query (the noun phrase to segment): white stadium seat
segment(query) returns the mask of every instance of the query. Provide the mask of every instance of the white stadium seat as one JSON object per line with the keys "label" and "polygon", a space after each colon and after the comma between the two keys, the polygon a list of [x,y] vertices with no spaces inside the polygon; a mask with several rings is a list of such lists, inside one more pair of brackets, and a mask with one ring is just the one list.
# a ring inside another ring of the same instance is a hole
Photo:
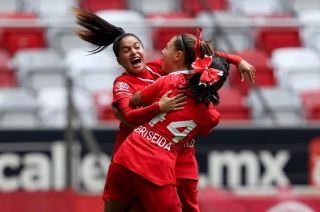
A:
{"label": "white stadium seat", "polygon": [[277,80],[280,87],[291,90],[291,91],[300,93],[306,90],[320,89],[320,55],[314,50],[307,48],[280,48],[275,50],[274,50],[271,56],[271,63],[274,69]]}

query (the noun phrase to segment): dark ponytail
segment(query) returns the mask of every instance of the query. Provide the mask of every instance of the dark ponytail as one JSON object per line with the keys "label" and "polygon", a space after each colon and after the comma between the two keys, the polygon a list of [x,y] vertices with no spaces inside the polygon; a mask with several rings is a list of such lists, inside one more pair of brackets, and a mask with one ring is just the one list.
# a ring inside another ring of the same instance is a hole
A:
{"label": "dark ponytail", "polygon": [[142,45],[141,41],[135,34],[127,33],[120,27],[115,26],[96,15],[82,9],[76,8],[71,8],[76,18],[77,24],[84,28],[74,30],[77,36],[86,41],[97,46],[97,48],[89,52],[93,54],[97,53],[103,50],[111,44],[113,44],[113,50],[117,58],[119,56],[118,45],[122,38],[129,35],[136,37]]}

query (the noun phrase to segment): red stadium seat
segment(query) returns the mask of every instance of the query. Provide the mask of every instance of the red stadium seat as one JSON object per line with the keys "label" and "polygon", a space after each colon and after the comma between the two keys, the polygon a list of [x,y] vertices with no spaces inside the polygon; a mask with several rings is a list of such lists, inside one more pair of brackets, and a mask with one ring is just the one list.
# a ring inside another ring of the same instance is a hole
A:
{"label": "red stadium seat", "polygon": [[251,119],[250,115],[250,111],[248,107],[245,104],[245,97],[240,91],[240,90],[230,87],[223,87],[219,92],[220,99],[220,103],[217,107],[217,110],[220,112],[222,121],[223,120],[247,120]]}
{"label": "red stadium seat", "polygon": [[80,7],[87,10],[92,12],[96,12],[101,10],[116,9],[128,9],[127,1],[125,0],[110,1],[106,0],[82,0],[80,3]]}
{"label": "red stadium seat", "polygon": [[[189,27],[155,27],[157,28],[153,28],[152,32],[153,48],[156,50],[162,50],[166,45],[169,40],[174,36],[178,34],[186,33],[190,33],[195,34],[196,30],[195,28]],[[155,14],[149,15],[145,18],[150,19],[164,19],[170,21],[170,19],[183,19],[192,18],[191,16],[185,13],[167,13],[163,14]]]}
{"label": "red stadium seat", "polygon": [[[263,87],[274,86],[276,85],[276,81],[274,76],[274,72],[272,66],[269,65],[269,59],[268,55],[264,52],[259,50],[253,49],[247,49],[249,50],[244,50],[236,53],[251,64],[256,68],[257,72],[255,76],[255,85],[259,87]],[[239,89],[245,94],[247,94],[249,89],[250,89],[251,84],[247,78],[246,78],[244,82],[242,82],[238,73],[237,68],[236,66],[232,65],[230,68],[229,82],[231,86]]]}
{"label": "red stadium seat", "polygon": [[320,92],[319,90],[316,90],[312,91],[306,91],[301,94],[301,100],[302,100],[305,117],[308,120],[317,121],[315,120],[320,121]]}
{"label": "red stadium seat", "polygon": [[112,92],[110,91],[105,91],[107,90],[103,91],[100,91],[94,92],[93,96],[94,100],[95,110],[96,108],[97,119],[100,123],[104,122],[113,121],[117,121],[117,120],[113,113],[111,105],[112,99]]}
{"label": "red stadium seat", "polygon": [[[193,15],[193,16],[202,11],[208,10],[215,11],[226,11],[228,8],[228,1],[226,0],[208,0],[204,1],[194,0],[181,0],[180,3],[181,3],[181,7],[183,11]],[[203,4],[201,3],[202,1],[203,3]]]}
{"label": "red stadium seat", "polygon": [[[46,48],[45,33],[42,28],[32,27],[17,27],[15,28],[0,28],[0,47],[7,49],[8,52],[13,55],[17,50],[25,48]],[[0,19],[27,19],[31,21],[36,20],[36,18],[33,14],[23,13],[4,13],[0,15]]]}
{"label": "red stadium seat", "polygon": [[17,84],[16,75],[14,70],[9,67],[10,57],[10,56],[6,51],[2,50],[0,50],[0,87],[15,87]]}
{"label": "red stadium seat", "polygon": [[[302,42],[300,36],[300,32],[298,27],[259,27],[255,32],[254,38],[255,40],[255,47],[260,50],[264,51],[270,56],[273,50],[278,48],[289,47],[300,47],[302,46]],[[285,15],[282,18],[279,14],[279,16],[269,17],[264,17],[267,18],[274,18],[272,19],[280,18],[278,19],[285,18],[290,18]]]}

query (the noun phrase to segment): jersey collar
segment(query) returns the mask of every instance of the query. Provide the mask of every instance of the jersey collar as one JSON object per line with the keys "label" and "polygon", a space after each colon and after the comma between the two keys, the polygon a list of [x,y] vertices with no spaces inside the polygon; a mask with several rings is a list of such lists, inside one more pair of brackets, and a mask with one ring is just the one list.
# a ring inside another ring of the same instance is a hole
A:
{"label": "jersey collar", "polygon": [[180,71],[175,71],[168,74],[192,74],[192,70],[178,70]]}

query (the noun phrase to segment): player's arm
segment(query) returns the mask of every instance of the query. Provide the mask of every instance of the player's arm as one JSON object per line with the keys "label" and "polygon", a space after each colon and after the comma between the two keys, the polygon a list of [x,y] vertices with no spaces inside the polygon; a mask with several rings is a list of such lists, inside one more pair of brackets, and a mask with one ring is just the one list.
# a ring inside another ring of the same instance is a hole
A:
{"label": "player's arm", "polygon": [[[134,125],[148,121],[158,114],[164,112],[169,112],[182,109],[184,104],[180,102],[185,98],[181,95],[174,97],[167,97],[171,93],[169,92],[165,94],[157,101],[152,101],[148,106],[144,107],[130,107],[130,98],[133,94],[134,90],[125,82],[116,82],[114,88],[113,93],[114,97],[113,106],[117,108],[120,114],[115,114],[117,118],[125,123],[129,126]],[[157,95],[152,95],[155,96]]]}
{"label": "player's arm", "polygon": [[240,76],[241,81],[245,80],[244,79],[244,76],[246,73],[252,83],[254,83],[255,73],[256,71],[254,67],[249,63],[238,55],[235,55],[223,52],[215,51],[214,54],[227,60],[227,62],[232,64],[236,66]]}
{"label": "player's arm", "polygon": [[122,117],[120,116],[119,115],[120,120],[127,124],[128,125],[134,125],[148,121],[158,114],[161,113],[166,113],[174,111],[183,109],[184,104],[186,103],[182,101],[186,98],[183,94],[179,94],[173,97],[169,97],[169,96],[171,92],[170,90],[163,95],[159,101],[155,101],[150,105],[143,107],[137,108],[133,108],[129,106],[130,102],[130,98],[123,98],[117,103],[117,107],[121,113]]}
{"label": "player's arm", "polygon": [[[138,107],[143,105],[147,105],[155,101],[161,96],[160,100],[159,101],[159,105],[162,112],[170,112],[183,109],[183,106],[187,103],[183,101],[186,97],[185,95],[181,93],[176,95],[177,96],[169,97],[169,95],[173,92],[169,90],[165,90],[165,78],[161,77],[152,84],[149,85],[140,91],[136,92],[130,99],[130,106],[133,107]],[[165,102],[166,104],[163,103]]]}
{"label": "player's arm", "polygon": [[128,83],[127,83],[125,79],[121,78],[119,78],[119,79],[115,81],[113,88],[113,100],[112,104],[113,108],[113,111],[117,118],[128,126],[133,125],[140,123],[141,119],[143,121],[144,118],[148,118],[150,119],[156,115],[161,112],[160,109],[159,104],[157,103],[147,106],[149,107],[135,109],[130,107],[129,104],[130,98],[133,94],[135,91],[132,86]]}
{"label": "player's arm", "polygon": [[118,118],[122,118],[120,120],[127,124],[128,126],[139,124],[149,120],[159,113],[161,113],[159,102],[155,102],[149,106],[137,108],[133,108],[129,106],[130,98],[121,98],[117,103],[117,107],[122,117],[121,116]]}

